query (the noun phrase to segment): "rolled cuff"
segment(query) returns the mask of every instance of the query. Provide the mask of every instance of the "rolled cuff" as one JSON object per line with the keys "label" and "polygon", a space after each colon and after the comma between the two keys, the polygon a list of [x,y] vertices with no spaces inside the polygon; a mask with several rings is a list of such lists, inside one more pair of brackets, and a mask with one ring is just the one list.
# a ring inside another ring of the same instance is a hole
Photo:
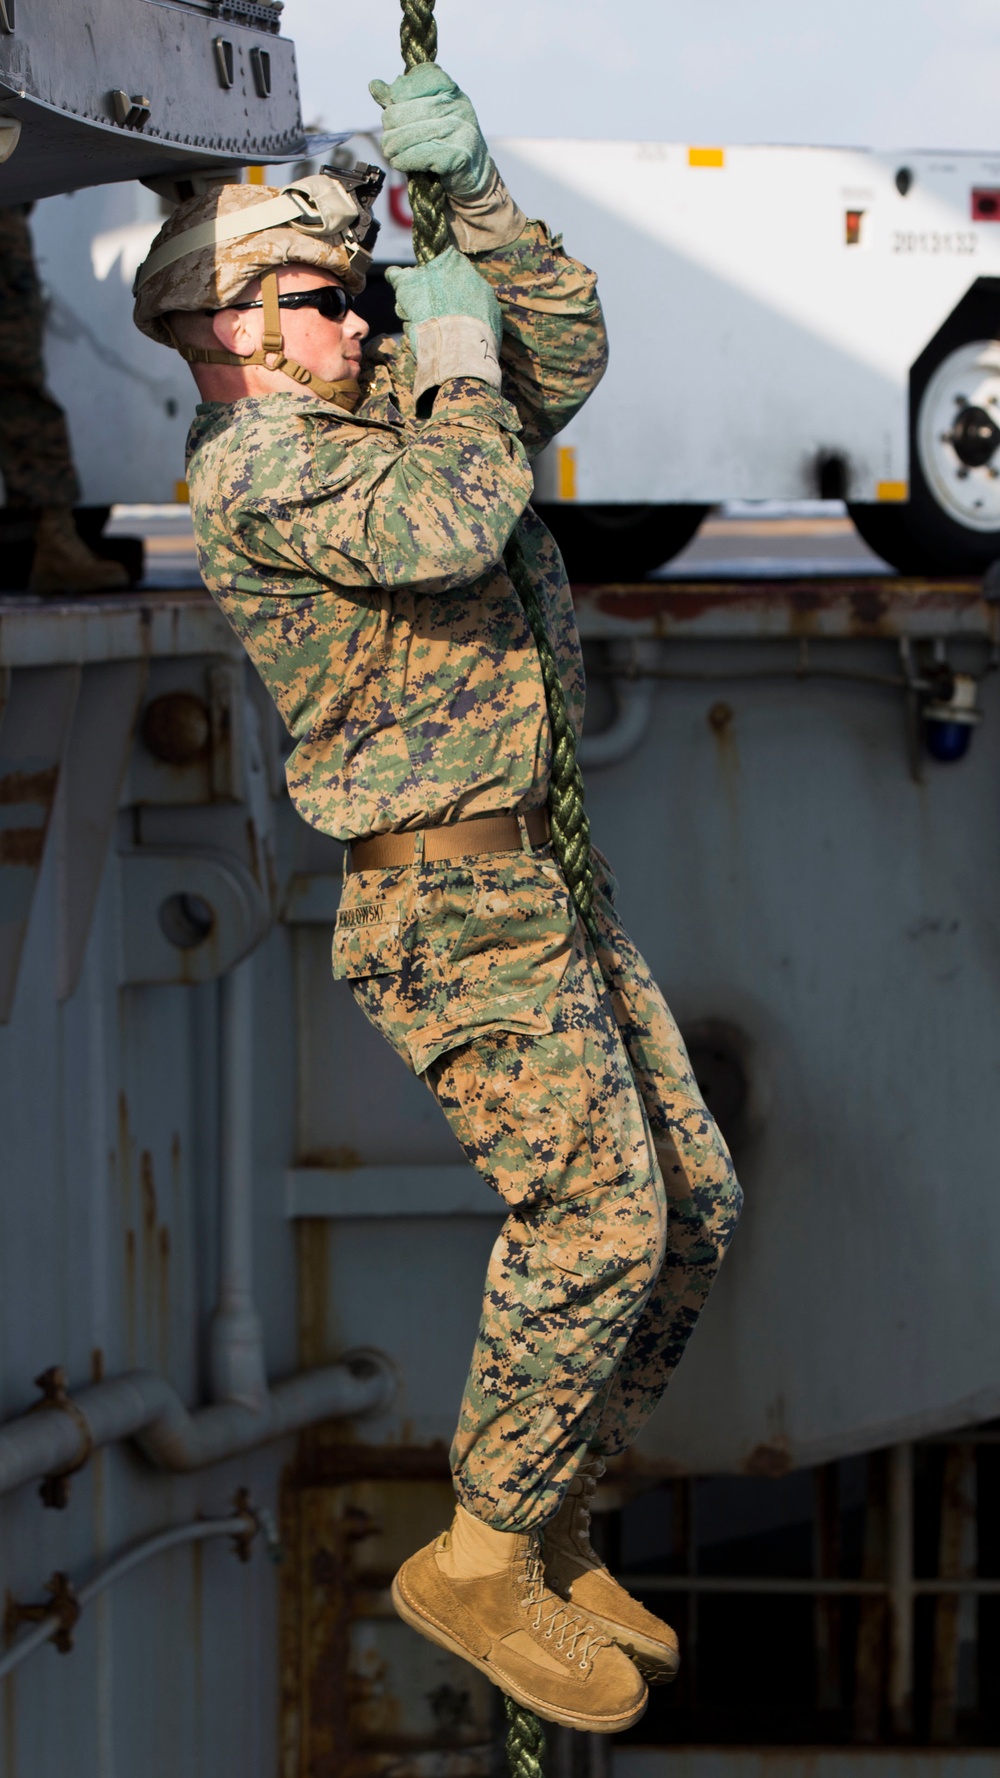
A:
{"label": "rolled cuff", "polygon": [[448,217],[455,244],[463,253],[472,254],[490,251],[511,244],[523,231],[527,222],[525,214],[513,201],[495,166],[485,190],[476,198],[462,199],[449,196],[447,200]]}
{"label": "rolled cuff", "polygon": [[463,314],[436,318],[417,324],[413,329],[417,365],[413,389],[414,401],[418,400],[426,391],[454,378],[465,377],[481,380],[497,391],[501,385],[501,373],[495,337],[491,328],[475,318]]}

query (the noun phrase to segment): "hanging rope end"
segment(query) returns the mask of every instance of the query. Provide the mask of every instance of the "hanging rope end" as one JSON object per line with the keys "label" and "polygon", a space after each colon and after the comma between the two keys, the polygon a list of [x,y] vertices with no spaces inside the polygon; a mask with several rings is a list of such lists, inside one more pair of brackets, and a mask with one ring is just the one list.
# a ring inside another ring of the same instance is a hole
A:
{"label": "hanging rope end", "polygon": [[507,1724],[506,1748],[510,1778],[544,1778],[546,1751],[546,1740],[544,1726],[538,1717],[505,1695],[504,1702]]}

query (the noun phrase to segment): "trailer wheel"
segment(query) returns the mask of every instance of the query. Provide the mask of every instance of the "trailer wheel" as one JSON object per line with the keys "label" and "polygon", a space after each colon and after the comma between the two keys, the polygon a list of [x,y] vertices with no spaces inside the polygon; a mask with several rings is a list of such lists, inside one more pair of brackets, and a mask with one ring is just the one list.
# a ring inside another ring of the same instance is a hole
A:
{"label": "trailer wheel", "polygon": [[903,574],[980,574],[1000,556],[1000,337],[1000,301],[992,285],[982,284],[962,302],[912,368],[910,383],[910,496],[905,504],[849,505],[851,517],[864,540]]}
{"label": "trailer wheel", "polygon": [[552,533],[561,551],[569,579],[575,583],[592,584],[607,581],[628,581],[642,578],[678,553],[693,537],[710,508],[703,505],[581,505],[566,503],[541,503],[534,508]]}

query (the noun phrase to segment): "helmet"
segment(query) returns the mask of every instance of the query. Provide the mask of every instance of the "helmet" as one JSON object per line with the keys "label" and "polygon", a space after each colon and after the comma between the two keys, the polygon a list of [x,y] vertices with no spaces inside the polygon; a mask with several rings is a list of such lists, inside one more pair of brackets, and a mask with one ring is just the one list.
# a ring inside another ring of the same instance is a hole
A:
{"label": "helmet", "polygon": [[[327,399],[337,400],[336,387],[284,357],[275,269],[287,263],[306,263],[334,271],[352,295],[363,289],[378,226],[370,211],[385,176],[380,169],[358,164],[352,172],[328,169],[282,188],[206,180],[168,216],[136,274],[133,287],[135,323],[148,337],[177,349],[189,362],[260,363],[282,370]],[[174,338],[165,316],[175,311],[202,312],[225,308],[257,277],[262,278],[265,331],[263,349],[246,357],[182,345]]]}

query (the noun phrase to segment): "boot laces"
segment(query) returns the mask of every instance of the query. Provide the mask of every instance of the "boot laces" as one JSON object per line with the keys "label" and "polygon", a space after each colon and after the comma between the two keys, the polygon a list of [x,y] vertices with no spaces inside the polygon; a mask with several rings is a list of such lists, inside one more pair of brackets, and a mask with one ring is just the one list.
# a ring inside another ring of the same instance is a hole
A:
{"label": "boot laces", "polygon": [[546,1638],[555,1641],[555,1645],[572,1662],[580,1651],[579,1665],[585,1673],[599,1648],[610,1645],[610,1639],[599,1632],[594,1624],[568,1609],[560,1599],[545,1585],[543,1561],[538,1543],[533,1541],[526,1552],[524,1559],[522,1610],[534,1610],[532,1626],[536,1632],[544,1628]]}

